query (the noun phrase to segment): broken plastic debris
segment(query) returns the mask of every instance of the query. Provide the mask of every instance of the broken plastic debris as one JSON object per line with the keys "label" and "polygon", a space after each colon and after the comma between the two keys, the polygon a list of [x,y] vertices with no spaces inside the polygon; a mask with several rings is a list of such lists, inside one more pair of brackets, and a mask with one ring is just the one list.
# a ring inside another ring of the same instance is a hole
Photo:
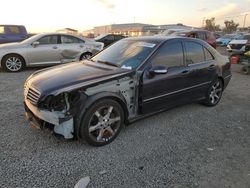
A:
{"label": "broken plastic debris", "polygon": [[106,174],[108,172],[105,170],[101,170],[103,171],[99,172],[100,175]]}
{"label": "broken plastic debris", "polygon": [[213,148],[207,148],[208,151],[213,151],[215,149]]}
{"label": "broken plastic debris", "polygon": [[90,177],[88,176],[86,177],[85,177],[79,180],[77,183],[74,187],[75,188],[86,188],[90,181]]}

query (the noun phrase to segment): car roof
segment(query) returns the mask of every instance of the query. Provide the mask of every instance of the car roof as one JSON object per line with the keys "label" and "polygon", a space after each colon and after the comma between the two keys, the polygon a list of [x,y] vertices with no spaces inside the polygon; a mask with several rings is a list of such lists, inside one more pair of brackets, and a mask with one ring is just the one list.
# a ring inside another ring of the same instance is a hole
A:
{"label": "car roof", "polygon": [[41,36],[50,35],[68,35],[78,37],[77,35],[67,33],[57,32],[51,32],[47,33],[42,33],[36,34]]}
{"label": "car roof", "polygon": [[202,41],[198,39],[198,40],[194,38],[190,38],[178,36],[171,36],[173,35],[167,36],[161,36],[156,35],[154,36],[147,36],[135,37],[131,37],[123,39],[124,40],[134,40],[141,41],[150,42],[154,42],[159,43],[164,42],[168,40],[175,39],[187,40],[200,41],[198,42]]}
{"label": "car roof", "polygon": [[1,25],[0,26],[3,27],[9,27],[13,26],[20,27],[24,27],[24,25],[16,25],[6,24],[8,25],[3,24]]}

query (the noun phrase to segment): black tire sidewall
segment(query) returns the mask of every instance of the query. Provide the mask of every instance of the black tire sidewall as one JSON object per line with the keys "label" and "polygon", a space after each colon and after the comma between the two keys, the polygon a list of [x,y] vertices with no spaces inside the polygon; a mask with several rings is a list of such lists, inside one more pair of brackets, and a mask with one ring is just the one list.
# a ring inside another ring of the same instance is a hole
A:
{"label": "black tire sidewall", "polygon": [[[14,72],[19,72],[23,70],[25,65],[24,59],[19,55],[14,54],[12,55],[8,55],[3,58],[1,64],[4,70],[9,72],[16,73]],[[21,68],[20,69],[16,71],[12,71],[8,69],[6,65],[6,61],[10,58],[12,57],[15,57],[19,59],[20,59],[21,63]]]}
{"label": "black tire sidewall", "polygon": [[241,68],[241,72],[246,75],[250,74],[250,67],[246,66],[244,66]]}
{"label": "black tire sidewall", "polygon": [[[81,138],[91,145],[94,146],[103,146],[108,144],[112,142],[119,134],[123,126],[124,120],[124,112],[122,108],[119,103],[111,99],[103,99],[99,100],[92,105],[91,106],[84,114],[82,119],[81,119],[79,132],[80,138]],[[93,113],[95,113],[97,109],[103,106],[108,106],[106,105],[111,105],[118,110],[121,119],[120,123],[121,123],[117,131],[113,137],[109,141],[105,142],[97,142],[90,137],[88,128],[89,129],[88,125],[91,117],[92,117]]]}
{"label": "black tire sidewall", "polygon": [[90,56],[91,56],[93,55],[89,52],[85,52],[87,53],[83,53],[80,57],[80,61],[83,60],[87,59],[82,57],[89,55]]}

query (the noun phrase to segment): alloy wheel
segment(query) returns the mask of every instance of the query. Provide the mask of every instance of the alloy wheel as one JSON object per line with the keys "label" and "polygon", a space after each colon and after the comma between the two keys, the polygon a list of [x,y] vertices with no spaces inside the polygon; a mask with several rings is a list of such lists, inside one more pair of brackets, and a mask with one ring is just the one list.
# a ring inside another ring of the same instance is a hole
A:
{"label": "alloy wheel", "polygon": [[85,54],[81,56],[80,60],[89,59],[91,58],[91,55],[89,54]]}
{"label": "alloy wheel", "polygon": [[113,138],[116,134],[116,133],[119,129],[121,125],[120,120],[121,122],[121,118],[118,110],[112,106],[110,105],[108,106],[103,106],[96,110],[90,119],[88,129],[90,137],[97,142],[107,142]]}
{"label": "alloy wheel", "polygon": [[222,85],[220,81],[216,81],[215,83],[211,88],[210,94],[209,96],[211,104],[217,104],[219,101],[221,97],[222,93]]}
{"label": "alloy wheel", "polygon": [[6,67],[9,71],[13,72],[20,71],[18,70],[22,69],[22,60],[20,58],[16,57],[9,57],[6,61]]}

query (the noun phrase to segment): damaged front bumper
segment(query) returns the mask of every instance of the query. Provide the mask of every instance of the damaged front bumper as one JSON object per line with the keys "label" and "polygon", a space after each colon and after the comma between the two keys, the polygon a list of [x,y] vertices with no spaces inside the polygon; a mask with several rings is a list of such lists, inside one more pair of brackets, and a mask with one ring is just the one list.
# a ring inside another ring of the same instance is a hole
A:
{"label": "damaged front bumper", "polygon": [[39,128],[41,128],[47,123],[54,125],[54,132],[58,134],[63,135],[65,139],[70,139],[74,137],[73,133],[74,131],[74,122],[73,117],[69,116],[66,117],[64,113],[55,111],[53,112],[45,110],[42,110],[32,104],[27,100],[25,100],[24,103],[26,113],[26,117],[29,122],[31,126]]}

